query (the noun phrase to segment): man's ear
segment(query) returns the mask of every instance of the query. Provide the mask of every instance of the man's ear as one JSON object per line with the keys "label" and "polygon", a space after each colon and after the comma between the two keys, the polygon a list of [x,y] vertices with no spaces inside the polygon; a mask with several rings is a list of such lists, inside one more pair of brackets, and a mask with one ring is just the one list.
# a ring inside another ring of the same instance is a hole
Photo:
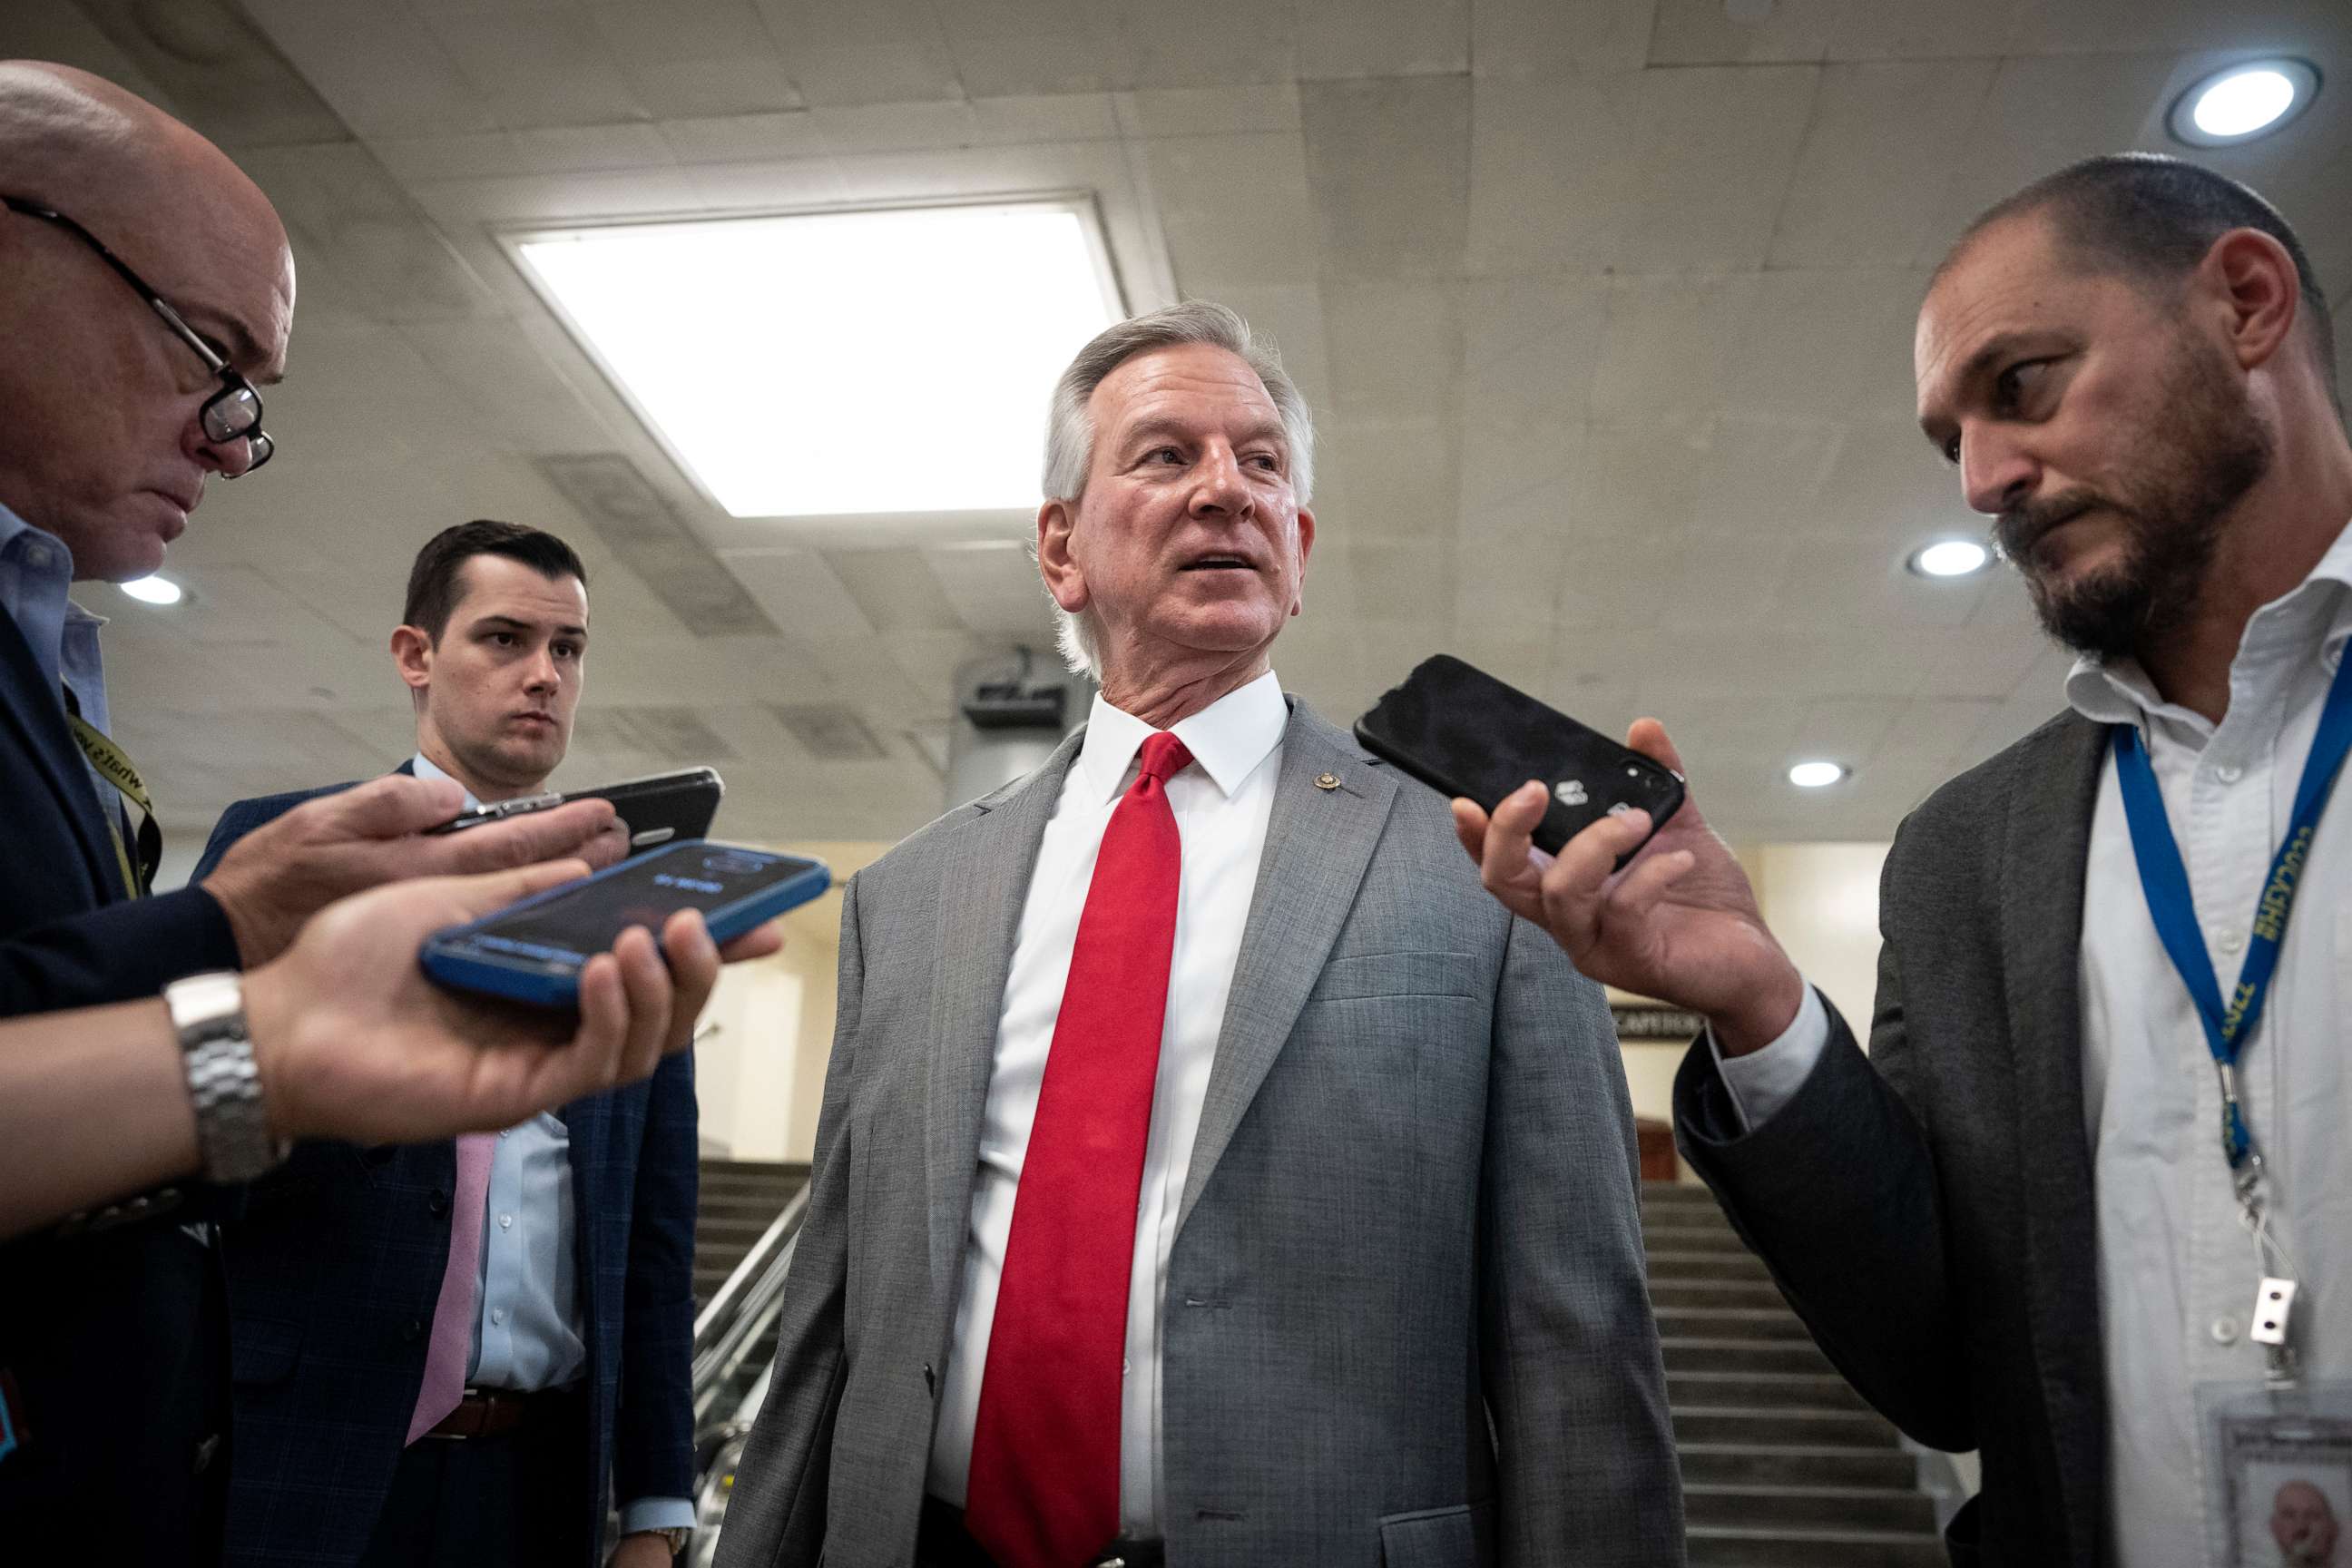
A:
{"label": "man's ear", "polygon": [[1037,556],[1040,572],[1049,594],[1062,609],[1074,615],[1084,610],[1089,598],[1082,570],[1070,553],[1069,540],[1076,520],[1073,503],[1061,500],[1048,500],[1042,505],[1037,517]]}
{"label": "man's ear", "polygon": [[1303,506],[1297,510],[1300,572],[1288,613],[1292,617],[1299,615],[1303,609],[1306,568],[1310,558],[1316,533],[1316,521],[1311,510]]}
{"label": "man's ear", "polygon": [[2213,243],[2200,268],[2227,307],[2225,324],[2232,354],[2243,370],[2252,371],[2270,363],[2291,336],[2300,314],[2300,275],[2291,255],[2276,238],[2257,229],[2239,228],[2224,234]]}
{"label": "man's ear", "polygon": [[393,631],[390,639],[390,650],[404,683],[415,693],[421,693],[429,686],[436,650],[433,638],[418,627],[403,624]]}

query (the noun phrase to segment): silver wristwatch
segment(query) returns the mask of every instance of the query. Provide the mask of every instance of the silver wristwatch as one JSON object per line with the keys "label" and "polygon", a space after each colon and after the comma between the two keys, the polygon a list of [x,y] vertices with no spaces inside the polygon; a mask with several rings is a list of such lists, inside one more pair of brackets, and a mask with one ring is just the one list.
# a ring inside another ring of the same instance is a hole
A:
{"label": "silver wristwatch", "polygon": [[163,994],[181,1045],[205,1180],[217,1184],[249,1182],[283,1162],[291,1143],[271,1137],[247,1020],[239,974],[222,971],[191,976],[167,984]]}

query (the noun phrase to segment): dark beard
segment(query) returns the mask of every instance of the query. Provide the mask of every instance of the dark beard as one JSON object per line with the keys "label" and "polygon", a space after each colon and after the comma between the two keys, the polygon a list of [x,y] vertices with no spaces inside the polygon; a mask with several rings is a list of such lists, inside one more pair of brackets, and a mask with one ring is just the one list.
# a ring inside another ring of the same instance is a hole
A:
{"label": "dark beard", "polygon": [[[2129,656],[2176,633],[2191,620],[2229,511],[2268,470],[2275,449],[2271,433],[2243,396],[2234,395],[2226,369],[2206,357],[2184,351],[2158,404],[2165,412],[2126,464],[2140,478],[2136,497],[2109,497],[2082,489],[2038,500],[1997,518],[1995,539],[2023,576],[2039,619],[2049,635],[2073,650],[2110,659]],[[2123,561],[2114,568],[2058,586],[2034,552],[2042,536],[2057,522],[2095,505],[2123,518],[2129,532]]]}

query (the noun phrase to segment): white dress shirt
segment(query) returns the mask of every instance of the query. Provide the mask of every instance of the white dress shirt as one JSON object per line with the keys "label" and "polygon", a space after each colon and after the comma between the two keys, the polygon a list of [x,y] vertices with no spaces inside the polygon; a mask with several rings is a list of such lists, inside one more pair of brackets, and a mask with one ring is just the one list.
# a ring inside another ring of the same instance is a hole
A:
{"label": "white dress shirt", "polygon": [[[2210,1050],[2188,990],[2164,950],[2148,913],[2111,756],[2104,764],[2089,840],[2080,959],[2085,1126],[2092,1150],[2110,1434],[2111,1517],[2117,1563],[2136,1567],[2204,1560],[2208,1458],[2199,1438],[2197,1385],[2260,1381],[2265,1358],[2246,1336],[2261,1269],[2240,1220],[2219,1138],[2220,1098]],[[2352,529],[2347,530],[2302,584],[2252,616],[2231,666],[2230,705],[2221,725],[2160,698],[2135,662],[2079,660],[2065,682],[2069,705],[2095,722],[2141,724],[2221,994],[2233,992],[2259,897],[2282,839],[2329,685],[2352,632]],[[2261,1022],[2240,1060],[2240,1095],[2266,1163],[2273,1226],[2297,1267],[2296,1336],[2308,1378],[2352,1377],[2352,769],[2347,770],[2315,835]],[[1720,1060],[1725,1081],[1750,1128],[1790,1101],[1827,1043],[1826,1017],[1809,989],[1805,1009],[1787,1034],[1750,1057]]]}
{"label": "white dress shirt", "polygon": [[[1168,996],[1139,1198],[1126,1330],[1127,1372],[1121,1400],[1120,1478],[1122,1530],[1139,1537],[1160,1534],[1161,1305],[1181,1200],[1265,838],[1288,710],[1271,671],[1172,727],[1194,760],[1168,781],[1166,795],[1181,838],[1181,868]],[[1000,1279],[1017,1189],[1079,924],[1102,838],[1115,807],[1137,776],[1139,752],[1152,728],[1096,697],[1083,744],[1045,826],[1020,921],[1002,1008],[982,1133],[962,1286],[931,1453],[928,1491],[961,1507]]]}

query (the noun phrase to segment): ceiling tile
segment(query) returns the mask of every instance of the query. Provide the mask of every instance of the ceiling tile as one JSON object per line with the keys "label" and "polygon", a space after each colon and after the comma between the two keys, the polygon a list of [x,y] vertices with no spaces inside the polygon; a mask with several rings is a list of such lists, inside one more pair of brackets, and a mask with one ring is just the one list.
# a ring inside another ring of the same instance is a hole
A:
{"label": "ceiling tile", "polygon": [[2130,148],[2170,71],[2170,59],[2161,55],[2108,55],[2105,56],[2013,58],[2002,60],[1987,97],[1961,142],[1946,151],[1943,203],[1916,262],[1933,267],[1948,246],[1980,211],[2032,180],[2081,158]]}
{"label": "ceiling tile", "polygon": [[1596,68],[1631,71],[1644,64],[1652,34],[1654,0],[1473,0],[1473,66],[1478,77],[1556,76],[1576,69]]}
{"label": "ceiling tile", "polygon": [[1265,83],[1174,89],[1150,89],[1118,94],[1114,100],[1124,134],[1153,138],[1174,136],[1297,132],[1303,124],[1298,87],[1293,80]]}
{"label": "ceiling tile", "polygon": [[1702,426],[1722,403],[1726,363],[1737,335],[1752,316],[1762,280],[1755,274],[1675,273],[1612,279],[1605,323],[1593,378],[1591,407],[1593,425],[1604,427],[1667,427],[1688,430]]}
{"label": "ceiling tile", "polygon": [[[1627,218],[1616,250],[1620,266],[1632,270],[1758,266],[1763,261],[1806,128],[1820,77],[1812,67],[1756,67],[1645,71],[1638,78],[1641,137],[1633,176],[1643,198]],[[1656,200],[1654,194],[1669,192],[1673,200]]]}
{"label": "ceiling tile", "polygon": [[1469,78],[1458,76],[1305,83],[1300,87],[1307,174],[1318,216],[1325,270],[1343,275],[1453,276],[1461,270],[1466,237],[1471,96]]}
{"label": "ceiling tile", "polygon": [[[253,146],[348,140],[351,133],[341,121],[251,22],[221,0],[191,0],[169,6],[130,0],[82,0],[82,10],[134,64],[141,81],[155,83],[176,114],[229,152]],[[58,57],[45,53],[33,57],[50,60]]]}
{"label": "ceiling tile", "polygon": [[966,91],[975,98],[1012,95],[1096,94],[1127,88],[1133,82],[1132,52],[1112,7],[1010,0],[958,0],[957,4],[939,7],[939,19]]}
{"label": "ceiling tile", "polygon": [[1916,310],[1926,287],[1925,276],[1909,270],[1863,271],[1798,269],[1764,272],[1740,304],[1722,361],[1722,407],[1728,412],[1787,418],[1900,417],[1914,405],[1911,347]]}
{"label": "ceiling tile", "polygon": [[680,163],[698,163],[768,161],[820,155],[826,150],[813,113],[803,111],[666,120],[656,127]]}
{"label": "ceiling tile", "polygon": [[425,25],[503,127],[582,125],[645,119],[651,110],[636,94],[582,10],[567,8],[494,14],[425,13]]}
{"label": "ceiling tile", "polygon": [[1465,342],[1464,417],[1473,424],[1580,425],[1589,416],[1594,368],[1607,320],[1611,289],[1606,279],[1584,276],[1550,276],[1477,280],[1465,286],[1463,306]]}
{"label": "ceiling tile", "polygon": [[347,124],[362,135],[428,135],[496,129],[501,123],[459,66],[404,0],[244,0],[245,9]]}
{"label": "ceiling tile", "polygon": [[1758,22],[1736,21],[1723,0],[1658,0],[1647,60],[1650,65],[1681,67],[1777,62],[1807,62],[1822,60],[1844,17],[1848,0],[1780,0],[1764,7],[1767,15]]}
{"label": "ceiling tile", "polygon": [[1091,91],[1055,95],[976,97],[971,102],[971,135],[982,144],[1112,140],[1121,135],[1110,94]]}
{"label": "ceiling tile", "polygon": [[574,173],[665,165],[679,161],[656,128],[643,123],[464,133],[457,135],[372,139],[371,147],[392,176],[404,183],[552,173]]}
{"label": "ceiling tile", "polygon": [[919,549],[890,548],[868,550],[831,550],[824,552],[826,562],[866,618],[880,633],[961,631],[955,609]]}
{"label": "ceiling tile", "polygon": [[1923,177],[1976,120],[1990,88],[1998,61],[1976,59],[1836,65],[1823,70],[1812,117],[1791,184],[1780,212],[1769,258],[1772,268],[1858,268],[1912,265],[1935,236],[1943,191],[1939,181]]}
{"label": "ceiling tile", "polygon": [[1179,285],[1187,292],[1215,292],[1234,283],[1311,283],[1317,272],[1315,205],[1308,186],[1303,141],[1297,133],[1259,133],[1248,135],[1152,139],[1147,145],[1149,176]]}
{"label": "ceiling tile", "polygon": [[1318,461],[1334,476],[1318,516],[1327,529],[1343,531],[1353,542],[1445,540],[1454,537],[1458,493],[1458,425],[1453,420],[1355,420],[1333,423],[1319,435]]}
{"label": "ceiling tile", "polygon": [[1642,186],[1635,184],[1642,146],[1637,113],[1642,74],[1581,72],[1559,78],[1480,79],[1474,96],[1468,266],[1483,273],[1601,271],[1615,264]]}
{"label": "ceiling tile", "polygon": [[765,24],[749,0],[666,0],[657,7],[638,4],[592,4],[589,13],[596,32],[639,102],[653,115],[731,115],[796,109],[802,102]]}
{"label": "ceiling tile", "polygon": [[1469,69],[1472,0],[1298,0],[1299,75],[1302,80],[1464,73]]}
{"label": "ceiling tile", "polygon": [[[1180,8],[1156,0],[1118,0],[1118,12],[1133,54],[1133,85],[1139,88],[1179,88],[1293,80],[1298,75],[1296,18],[1290,5],[1269,5],[1261,0],[1199,0]],[[1203,39],[1248,40],[1247,47],[1203,47]]]}
{"label": "ceiling tile", "polygon": [[1455,286],[1423,282],[1333,282],[1322,289],[1332,375],[1329,406],[1340,416],[1400,417],[1434,420],[1451,416],[1462,358],[1460,294]]}
{"label": "ceiling tile", "polygon": [[1043,645],[1052,637],[1051,607],[1037,568],[1025,544],[1008,541],[934,546],[920,552],[952,613],[952,625],[981,635],[1010,637]]}

